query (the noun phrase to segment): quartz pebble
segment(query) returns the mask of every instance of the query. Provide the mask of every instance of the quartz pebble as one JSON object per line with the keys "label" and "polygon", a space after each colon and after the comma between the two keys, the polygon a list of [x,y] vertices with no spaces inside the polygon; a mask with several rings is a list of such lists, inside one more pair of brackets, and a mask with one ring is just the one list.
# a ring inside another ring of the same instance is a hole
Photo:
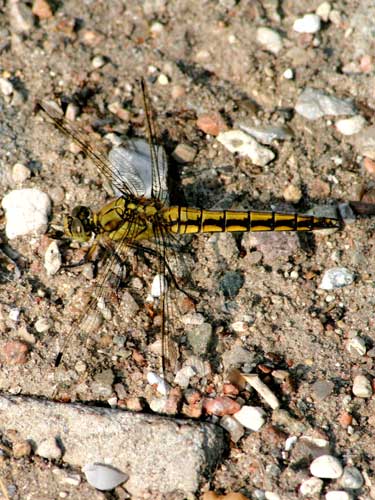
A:
{"label": "quartz pebble", "polygon": [[276,31],[270,28],[266,27],[261,27],[257,29],[256,35],[256,39],[258,43],[262,45],[265,49],[274,54],[278,54],[283,47],[283,43],[280,34]]}
{"label": "quartz pebble", "polygon": [[331,290],[342,287],[347,286],[353,283],[354,279],[354,274],[346,268],[341,267],[335,267],[337,268],[332,268],[326,271],[319,286],[322,290]]}
{"label": "quartz pebble", "polygon": [[343,488],[348,489],[358,489],[362,487],[364,483],[363,477],[360,471],[356,467],[350,466],[345,466],[343,474],[340,480],[340,484]]}
{"label": "quartz pebble", "polygon": [[313,476],[324,479],[335,479],[339,478],[342,474],[343,470],[342,466],[339,460],[335,457],[331,455],[322,455],[313,460],[310,466],[310,471]]}
{"label": "quartz pebble", "polygon": [[352,391],[355,396],[362,398],[367,398],[371,397],[373,392],[371,384],[367,377],[363,375],[358,375],[354,377]]}
{"label": "quartz pebble", "polygon": [[261,145],[252,137],[241,130],[235,129],[226,132],[222,132],[217,136],[217,140],[228,150],[233,153],[237,153],[241,156],[248,156],[255,165],[261,166],[265,166],[275,158],[273,151]]}
{"label": "quartz pebble", "polygon": [[175,376],[174,382],[178,385],[183,388],[187,388],[189,386],[190,380],[196,373],[194,369],[190,366],[185,366],[178,371]]}
{"label": "quartz pebble", "polygon": [[329,18],[329,15],[332,9],[331,5],[329,2],[325,1],[326,2],[323,2],[318,6],[316,10],[316,14],[325,22],[327,22]]}
{"label": "quartz pebble", "polygon": [[326,493],[325,498],[327,500],[351,500],[352,498],[351,494],[343,490],[334,490],[336,491],[331,491]]}
{"label": "quartz pebble", "polygon": [[316,14],[307,14],[300,18],[296,19],[293,25],[294,32],[302,33],[316,33],[320,30],[321,26],[321,21],[320,17]]}
{"label": "quartz pebble", "polygon": [[232,399],[228,397],[223,396],[219,396],[215,398],[204,398],[203,403],[203,407],[206,413],[213,415],[222,416],[227,415],[238,414],[240,407],[239,403]]}
{"label": "quartz pebble", "polygon": [[364,356],[366,353],[366,344],[363,338],[362,338],[358,336],[355,336],[349,340],[347,346],[347,351],[351,354],[359,356]]}
{"label": "quartz pebble", "polygon": [[294,73],[293,69],[289,68],[287,68],[283,73],[283,77],[288,80],[292,80],[294,77]]}
{"label": "quartz pebble", "polygon": [[249,125],[245,123],[239,123],[238,125],[240,129],[251,136],[259,142],[263,144],[271,144],[275,140],[287,140],[293,138],[293,132],[288,126],[284,125],[265,125],[261,126]]}
{"label": "quartz pebble", "polygon": [[40,456],[49,460],[58,460],[62,455],[62,451],[54,438],[49,438],[44,440],[39,443],[36,450],[36,454]]}
{"label": "quartz pebble", "polygon": [[259,407],[243,406],[240,411],[239,411],[232,416],[245,427],[254,431],[259,431],[264,424],[265,420],[266,413],[263,409]]}
{"label": "quartz pebble", "polygon": [[59,270],[62,264],[62,260],[58,245],[56,241],[52,241],[48,247],[45,253],[44,258],[44,266],[46,270],[48,276],[52,276],[56,274]]}
{"label": "quartz pebble", "polygon": [[241,423],[232,416],[228,415],[224,415],[220,420],[220,424],[223,428],[229,432],[231,439],[233,442],[237,442],[244,434],[244,427],[240,424]]}
{"label": "quartz pebble", "polygon": [[322,489],[323,485],[323,480],[319,478],[315,477],[311,477],[311,478],[304,480],[301,484],[299,489],[301,494],[304,496],[308,496],[319,495]]}
{"label": "quartz pebble", "polygon": [[280,403],[275,395],[264,382],[260,379],[258,375],[254,374],[242,374],[243,377],[250,386],[259,393],[266,402],[270,405],[273,410],[280,408]]}
{"label": "quartz pebble", "polygon": [[340,99],[334,96],[332,96],[321,90],[306,87],[298,97],[295,109],[297,113],[309,120],[315,120],[324,116],[330,115],[334,116],[345,115],[353,115],[355,112],[355,107],[351,99]]}
{"label": "quartz pebble", "polygon": [[357,134],[365,126],[366,122],[365,118],[360,115],[356,115],[346,119],[341,119],[336,121],[335,125],[337,130],[344,135],[350,135]]}
{"label": "quartz pebble", "polygon": [[104,464],[87,464],[82,469],[85,474],[87,480],[90,485],[99,490],[104,491],[112,490],[117,486],[126,481],[127,481],[128,477],[125,473],[108,465]]}
{"label": "quartz pebble", "polygon": [[14,88],[12,83],[7,79],[3,78],[0,78],[0,92],[5,96],[10,96],[13,92]]}
{"label": "quartz pebble", "polygon": [[178,162],[182,164],[186,163],[190,163],[193,162],[197,152],[195,148],[187,144],[178,144],[174,150],[172,154],[173,158]]}
{"label": "quartz pebble", "polygon": [[15,183],[22,183],[26,181],[31,175],[31,170],[21,163],[17,163],[13,166],[12,171],[12,178]]}
{"label": "quartz pebble", "polygon": [[100,55],[98,55],[93,58],[91,63],[93,68],[95,69],[99,69],[105,65],[106,63],[106,58]]}
{"label": "quartz pebble", "polygon": [[159,375],[154,372],[149,372],[147,375],[147,380],[150,385],[155,385],[158,392],[163,395],[167,395],[168,393],[169,387],[167,382]]}
{"label": "quartz pebble", "polygon": [[27,189],[14,190],[9,193],[3,198],[2,205],[6,212],[6,236],[10,239],[31,233],[43,234],[46,231],[48,223],[48,219],[51,209],[51,203],[49,197],[43,192],[35,188]]}

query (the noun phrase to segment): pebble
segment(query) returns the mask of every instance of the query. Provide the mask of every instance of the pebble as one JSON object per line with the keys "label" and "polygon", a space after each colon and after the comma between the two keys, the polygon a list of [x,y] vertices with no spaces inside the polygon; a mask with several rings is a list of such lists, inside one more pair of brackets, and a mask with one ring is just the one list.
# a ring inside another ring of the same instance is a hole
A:
{"label": "pebble", "polygon": [[46,270],[48,276],[52,276],[56,274],[59,270],[61,268],[62,262],[61,254],[58,246],[57,241],[53,240],[50,244],[47,249],[44,256],[44,266]]}
{"label": "pebble", "polygon": [[29,349],[28,345],[24,342],[16,340],[12,340],[14,341],[9,341],[3,346],[2,351],[2,355],[5,364],[10,365],[19,365],[27,363]]}
{"label": "pebble", "polygon": [[117,469],[105,464],[87,464],[82,469],[86,477],[88,483],[95,488],[102,491],[106,491],[111,490],[115,488],[119,485],[128,480],[128,475]]}
{"label": "pebble", "polygon": [[215,398],[203,398],[203,408],[207,414],[219,416],[230,415],[238,413],[241,407],[236,401],[228,397],[223,396],[219,396]]}
{"label": "pebble", "polygon": [[20,308],[11,308],[9,312],[9,319],[15,322],[17,322],[19,319],[21,311]]}
{"label": "pebble", "polygon": [[329,18],[329,15],[332,9],[332,7],[330,3],[325,1],[318,6],[316,10],[316,14],[325,22],[327,22]]}
{"label": "pebble", "polygon": [[[235,344],[231,349],[223,353],[223,363],[225,371],[227,371],[232,368],[238,367],[245,364],[250,365],[254,363],[255,365],[255,357],[254,353],[246,349],[239,345]],[[235,385],[237,384],[231,380]]]}
{"label": "pebble", "polygon": [[222,427],[229,432],[232,441],[236,443],[238,441],[239,441],[244,434],[244,428],[238,420],[236,420],[233,416],[227,415],[225,415],[221,418],[220,423],[221,427]]}
{"label": "pebble", "polygon": [[283,193],[284,200],[291,203],[298,203],[301,199],[302,197],[302,193],[301,188],[293,184],[289,184],[284,190]]}
{"label": "pebble", "polygon": [[337,268],[332,268],[326,271],[323,276],[321,283],[319,286],[320,289],[327,290],[331,290],[342,287],[350,285],[354,282],[354,273],[348,269],[343,267],[335,267]]}
{"label": "pebble", "polygon": [[343,490],[334,490],[336,491],[331,491],[326,493],[325,498],[327,500],[350,500],[352,499],[352,495],[347,492]]}
{"label": "pebble", "polygon": [[255,431],[259,431],[265,423],[265,419],[266,413],[262,408],[258,407],[247,406],[243,406],[238,412],[233,415],[233,416],[240,424],[249,429]]}
{"label": "pebble", "polygon": [[371,383],[367,377],[363,375],[358,375],[354,377],[352,389],[353,394],[358,397],[363,398],[369,398],[372,396],[373,392]]}
{"label": "pebble", "polygon": [[272,417],[272,422],[277,426],[281,426],[287,430],[291,434],[298,434],[303,432],[306,430],[306,426],[302,422],[297,419],[292,417],[286,410],[281,409],[273,410]]}
{"label": "pebble", "polygon": [[346,119],[341,119],[336,121],[335,126],[339,132],[345,135],[351,135],[359,133],[362,129],[365,126],[366,122],[365,118],[360,115],[356,115]]}
{"label": "pebble", "polygon": [[42,20],[47,19],[49,19],[53,17],[53,13],[51,7],[47,1],[45,0],[34,0],[32,8],[32,13],[37,17]]}
{"label": "pebble", "polygon": [[299,490],[300,492],[303,496],[310,496],[319,495],[323,487],[323,480],[319,478],[313,477],[310,478],[305,480],[301,483]]}
{"label": "pebble", "polygon": [[307,87],[302,91],[297,100],[295,107],[296,112],[307,119],[311,120],[315,120],[324,116],[330,115],[334,116],[345,115],[353,115],[355,112],[355,107],[351,99],[340,99],[334,96],[332,96],[321,90],[311,88]]}
{"label": "pebble", "polygon": [[261,395],[261,396],[274,410],[280,407],[280,403],[275,395],[264,382],[260,379],[258,375],[254,374],[242,374],[243,377],[249,385]]}
{"label": "pebble", "polygon": [[306,14],[301,18],[296,19],[293,24],[293,30],[299,33],[312,33],[310,34],[316,33],[320,30],[321,26],[321,21],[320,17],[316,14],[309,13],[311,14]]}
{"label": "pebble", "polygon": [[345,466],[343,474],[340,480],[340,484],[343,488],[348,489],[358,489],[362,487],[364,483],[363,477],[359,469],[355,467],[351,466]]}
{"label": "pebble", "polygon": [[162,73],[158,76],[157,80],[160,85],[164,86],[169,84],[169,80],[168,76]]}
{"label": "pebble", "polygon": [[263,46],[267,50],[274,54],[278,54],[283,47],[283,43],[282,38],[278,32],[270,28],[264,27],[257,28],[256,37],[257,42]]}
{"label": "pebble", "polygon": [[5,78],[0,78],[0,92],[5,96],[11,96],[14,90],[13,83],[12,85],[11,81]]}
{"label": "pebble", "polygon": [[13,455],[16,459],[30,455],[32,451],[32,448],[30,442],[26,440],[19,440],[15,442],[14,442],[12,447]]}
{"label": "pebble", "polygon": [[323,381],[318,380],[312,385],[312,389],[317,400],[321,401],[325,399],[330,395],[332,394],[334,387],[334,383],[330,381],[322,380]]}
{"label": "pebble", "polygon": [[150,385],[156,386],[156,389],[159,394],[164,395],[164,396],[168,394],[169,389],[169,385],[168,384],[163,377],[154,372],[148,372],[147,376],[147,380]]}
{"label": "pebble", "polygon": [[151,287],[151,296],[154,298],[158,298],[165,293],[165,292],[167,288],[167,281],[165,275],[161,274],[156,274],[153,280]]}
{"label": "pebble", "polygon": [[217,140],[228,150],[233,153],[237,153],[241,156],[248,156],[255,165],[260,166],[265,166],[275,158],[275,154],[269,149],[261,145],[252,137],[241,130],[236,129],[225,132],[221,132],[217,137]]}
{"label": "pebble", "polygon": [[190,380],[196,373],[194,369],[190,366],[186,366],[177,371],[173,382],[183,388],[187,388],[189,386]]}
{"label": "pebble", "polygon": [[35,453],[40,456],[49,460],[56,460],[60,459],[62,455],[62,451],[54,438],[49,438],[40,442],[37,447]]}
{"label": "pebble", "polygon": [[372,125],[363,129],[355,136],[354,141],[354,146],[358,153],[375,161],[375,125]]}
{"label": "pebble", "polygon": [[236,271],[227,271],[221,279],[219,283],[219,287],[224,296],[228,298],[233,298],[237,296],[244,283],[244,279],[241,273]]}
{"label": "pebble", "polygon": [[94,69],[98,69],[102,67],[107,63],[106,58],[100,55],[98,55],[93,58],[91,62],[92,66]]}
{"label": "pebble", "polygon": [[363,165],[366,170],[371,176],[375,176],[375,161],[370,159],[370,158],[365,157],[363,160]]}
{"label": "pebble", "polygon": [[294,73],[293,69],[289,68],[287,68],[283,73],[283,77],[288,80],[292,80],[294,77]]}
{"label": "pebble", "polygon": [[93,392],[97,395],[107,398],[111,397],[113,392],[112,386],[114,381],[114,375],[111,369],[107,369],[100,372],[95,375],[94,380],[91,384],[91,388]]}
{"label": "pebble", "polygon": [[51,324],[49,320],[43,317],[41,317],[34,323],[34,327],[37,332],[39,333],[43,333],[49,330],[51,326]]}
{"label": "pebble", "polygon": [[364,356],[365,355],[367,350],[366,348],[366,344],[364,339],[358,336],[355,336],[349,340],[347,344],[347,351],[351,354],[352,354],[360,356]]}
{"label": "pebble", "polygon": [[228,129],[223,119],[219,113],[213,113],[209,113],[203,114],[199,116],[196,122],[197,127],[201,130],[206,134],[213,136],[217,136],[221,132],[222,132]]}
{"label": "pebble", "polygon": [[182,164],[186,163],[190,163],[193,162],[196,156],[197,152],[195,148],[189,145],[185,144],[178,144],[174,150],[172,154],[173,158],[178,162]]}
{"label": "pebble", "polygon": [[13,166],[12,171],[12,178],[15,183],[22,183],[29,179],[31,175],[31,173],[30,169],[21,163],[17,163]]}
{"label": "pebble", "polygon": [[343,473],[343,469],[341,464],[339,460],[335,457],[331,455],[322,455],[313,460],[310,466],[310,471],[313,476],[324,479],[336,479],[340,477]]}
{"label": "pebble", "polygon": [[6,236],[10,239],[31,233],[43,234],[46,230],[48,225],[48,219],[51,209],[51,203],[49,197],[43,192],[35,188],[27,189],[14,190],[9,193],[3,198],[2,205],[6,212]]}
{"label": "pebble", "polygon": [[243,123],[239,123],[238,125],[240,129],[251,136],[259,142],[263,144],[269,145],[275,140],[288,140],[293,138],[293,133],[291,129],[286,125],[272,125],[256,126],[248,125]]}
{"label": "pebble", "polygon": [[194,354],[199,355],[206,354],[209,348],[212,338],[212,328],[211,324],[205,322],[201,325],[198,325],[187,333],[187,338]]}

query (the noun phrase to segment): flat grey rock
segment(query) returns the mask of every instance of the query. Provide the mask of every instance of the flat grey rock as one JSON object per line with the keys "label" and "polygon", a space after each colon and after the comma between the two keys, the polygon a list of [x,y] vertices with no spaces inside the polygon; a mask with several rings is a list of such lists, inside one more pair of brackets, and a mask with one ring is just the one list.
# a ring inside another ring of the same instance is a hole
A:
{"label": "flat grey rock", "polygon": [[21,396],[0,396],[0,429],[3,434],[12,428],[18,431],[20,438],[30,440],[35,447],[45,439],[56,438],[64,451],[62,460],[72,466],[82,467],[94,463],[105,463],[117,468],[129,477],[124,486],[128,492],[138,498],[151,498],[156,495],[173,494],[173,498],[184,498],[198,490],[200,478],[205,477],[220,459],[224,448],[224,433],[221,428],[211,424],[190,422],[158,416],[133,413],[124,411],[73,404],[54,403]]}

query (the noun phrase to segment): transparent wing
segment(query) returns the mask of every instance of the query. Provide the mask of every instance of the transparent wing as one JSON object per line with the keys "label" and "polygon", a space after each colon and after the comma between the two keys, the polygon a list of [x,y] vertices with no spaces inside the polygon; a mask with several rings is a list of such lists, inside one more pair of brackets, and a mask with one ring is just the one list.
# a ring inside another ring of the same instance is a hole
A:
{"label": "transparent wing", "polygon": [[[162,146],[156,146],[155,149],[157,169],[157,178],[155,181],[152,165],[153,160],[149,143],[143,139],[136,139],[128,141],[126,145],[113,147],[108,156],[114,175],[114,180],[122,178],[126,185],[131,185],[137,197],[155,198],[168,204],[169,198],[167,184],[167,179],[168,171],[166,154]],[[122,191],[117,188],[116,182],[113,182],[113,188],[116,196],[120,196]]]}

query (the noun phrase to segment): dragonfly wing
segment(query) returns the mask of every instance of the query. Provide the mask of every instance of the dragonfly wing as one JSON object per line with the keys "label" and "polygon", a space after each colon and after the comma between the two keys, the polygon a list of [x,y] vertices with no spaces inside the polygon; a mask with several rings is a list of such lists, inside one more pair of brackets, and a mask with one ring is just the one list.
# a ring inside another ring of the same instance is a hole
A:
{"label": "dragonfly wing", "polygon": [[118,179],[122,178],[126,184],[131,186],[137,197],[144,197],[149,199],[153,197],[166,202],[168,201],[167,177],[167,161],[164,149],[160,146],[157,147],[157,167],[155,175],[152,165],[152,161],[149,143],[142,139],[137,139],[127,142],[126,146],[117,146],[112,149],[109,154],[109,160],[111,164],[114,175],[113,187],[116,195],[119,196],[123,193],[118,187]]}

